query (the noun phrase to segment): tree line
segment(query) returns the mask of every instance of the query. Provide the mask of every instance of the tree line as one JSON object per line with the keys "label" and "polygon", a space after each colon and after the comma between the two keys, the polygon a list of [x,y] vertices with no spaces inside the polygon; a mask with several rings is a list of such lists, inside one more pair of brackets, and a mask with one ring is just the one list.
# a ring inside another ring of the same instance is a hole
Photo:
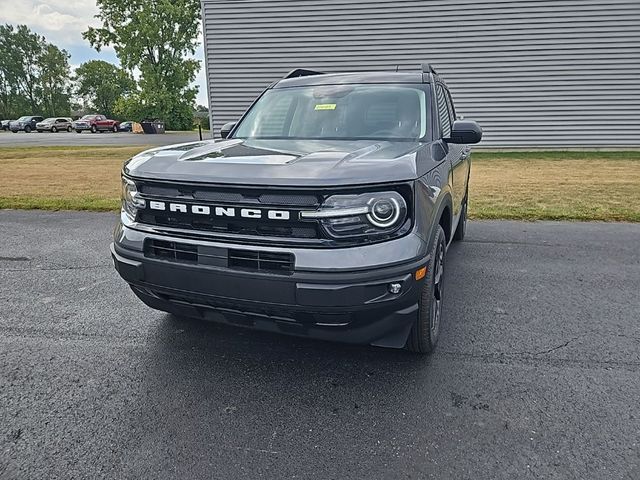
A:
{"label": "tree line", "polygon": [[[82,36],[98,51],[108,46],[113,46],[120,63],[120,67],[101,60],[92,60],[82,64],[72,72],[69,63],[70,55],[24,25],[0,25],[0,118],[7,119],[29,114],[48,116],[69,116],[73,110],[101,113],[114,118],[140,121],[144,118],[162,118],[169,129],[192,129],[197,88],[191,86],[200,67],[199,62],[186,57],[195,53],[200,23],[200,0],[98,0],[100,27],[88,27]],[[132,75],[133,71],[140,73],[137,82]]]}

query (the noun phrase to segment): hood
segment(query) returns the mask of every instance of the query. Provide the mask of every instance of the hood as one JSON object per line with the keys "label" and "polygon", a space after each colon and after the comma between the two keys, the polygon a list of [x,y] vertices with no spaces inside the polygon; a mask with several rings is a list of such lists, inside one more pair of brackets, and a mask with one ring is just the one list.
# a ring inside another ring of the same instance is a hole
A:
{"label": "hood", "polygon": [[327,186],[384,183],[418,178],[416,160],[418,152],[430,144],[414,142],[323,140],[252,140],[230,139],[226,140],[210,140],[158,148],[140,153],[125,164],[124,170],[127,175],[136,178],[222,184],[267,185],[280,186]]}

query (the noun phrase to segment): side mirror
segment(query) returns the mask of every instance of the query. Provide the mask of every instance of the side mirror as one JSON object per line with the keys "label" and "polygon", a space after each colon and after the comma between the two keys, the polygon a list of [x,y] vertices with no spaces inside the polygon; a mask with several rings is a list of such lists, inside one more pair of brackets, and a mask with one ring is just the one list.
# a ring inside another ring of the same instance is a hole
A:
{"label": "side mirror", "polygon": [[236,122],[228,122],[221,127],[220,134],[223,139],[226,139],[230,133],[235,127],[236,126]]}
{"label": "side mirror", "polygon": [[453,126],[450,137],[451,138],[444,139],[447,143],[460,144],[472,144],[479,143],[482,138],[482,129],[477,122],[470,120],[455,120]]}

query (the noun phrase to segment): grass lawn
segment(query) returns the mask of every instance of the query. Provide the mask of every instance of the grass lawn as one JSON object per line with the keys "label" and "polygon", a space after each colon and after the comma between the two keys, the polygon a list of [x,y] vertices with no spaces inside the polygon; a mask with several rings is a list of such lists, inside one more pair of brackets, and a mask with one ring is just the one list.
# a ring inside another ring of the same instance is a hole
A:
{"label": "grass lawn", "polygon": [[[514,219],[537,220],[544,219],[622,221],[640,222],[640,152],[629,151],[609,152],[583,151],[559,152],[483,152],[474,152],[470,191],[470,217],[477,219]],[[60,209],[106,211],[119,209],[120,171],[123,161],[148,147],[137,146],[133,147],[64,147],[0,148],[0,208],[41,209],[56,210]]]}

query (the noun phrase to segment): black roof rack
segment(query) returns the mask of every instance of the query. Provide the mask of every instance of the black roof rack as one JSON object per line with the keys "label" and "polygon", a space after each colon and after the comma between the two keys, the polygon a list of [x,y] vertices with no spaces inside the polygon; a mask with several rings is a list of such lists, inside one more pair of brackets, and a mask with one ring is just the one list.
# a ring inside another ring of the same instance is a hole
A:
{"label": "black roof rack", "polygon": [[440,78],[438,74],[434,68],[430,63],[421,63],[422,74],[423,72],[423,78],[425,78],[425,75],[432,75],[434,80],[440,80]]}
{"label": "black roof rack", "polygon": [[323,75],[324,73],[323,72],[319,72],[307,69],[295,69],[290,72],[284,77],[283,78],[285,79],[301,77],[319,75]]}
{"label": "black roof rack", "polygon": [[423,63],[421,64],[422,72],[425,73],[431,73],[435,75],[437,75],[437,73],[434,68],[430,63]]}

